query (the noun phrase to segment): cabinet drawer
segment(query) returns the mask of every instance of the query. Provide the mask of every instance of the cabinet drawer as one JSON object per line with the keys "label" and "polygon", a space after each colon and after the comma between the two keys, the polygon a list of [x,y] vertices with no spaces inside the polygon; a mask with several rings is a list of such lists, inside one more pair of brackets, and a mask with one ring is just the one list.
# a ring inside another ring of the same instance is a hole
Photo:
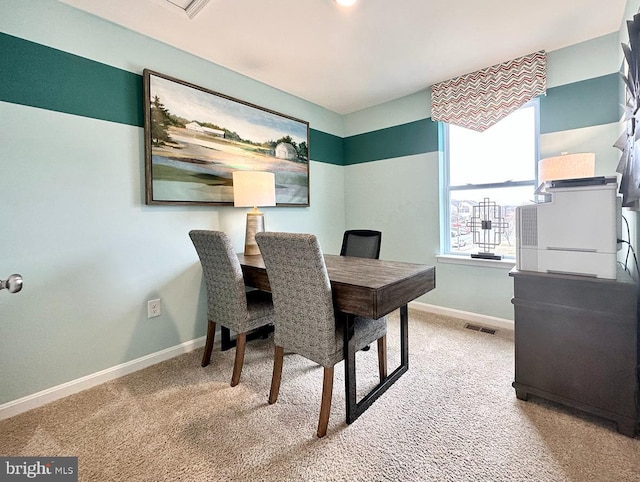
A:
{"label": "cabinet drawer", "polygon": [[515,336],[516,382],[541,389],[547,392],[610,412],[633,418],[637,417],[635,401],[637,349],[637,325],[633,317],[612,317],[597,312],[567,308],[539,303],[514,301],[515,315]]}
{"label": "cabinet drawer", "polygon": [[573,307],[587,311],[593,311],[615,315],[629,315],[636,316],[637,310],[637,301],[636,285],[632,283],[590,278],[581,278],[573,276],[551,275],[542,276],[515,274],[514,293],[515,299],[526,300],[561,306]]}

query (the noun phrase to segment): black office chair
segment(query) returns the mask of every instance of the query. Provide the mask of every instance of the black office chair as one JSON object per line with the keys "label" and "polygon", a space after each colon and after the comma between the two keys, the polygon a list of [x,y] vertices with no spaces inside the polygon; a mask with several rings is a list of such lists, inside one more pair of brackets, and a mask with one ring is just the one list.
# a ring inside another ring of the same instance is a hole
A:
{"label": "black office chair", "polygon": [[350,256],[374,259],[379,259],[382,233],[380,231],[359,229],[357,230],[348,230],[344,233],[340,256]]}
{"label": "black office chair", "polygon": [[[344,234],[340,255],[374,259],[379,259],[382,233],[375,230],[357,229],[359,230],[347,230]],[[370,346],[366,346],[361,350],[366,351],[370,350]]]}

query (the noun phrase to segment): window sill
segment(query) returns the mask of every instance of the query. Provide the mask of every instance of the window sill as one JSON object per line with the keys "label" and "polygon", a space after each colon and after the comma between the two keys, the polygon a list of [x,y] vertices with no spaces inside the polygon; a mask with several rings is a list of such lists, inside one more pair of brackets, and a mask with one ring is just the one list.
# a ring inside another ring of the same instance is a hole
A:
{"label": "window sill", "polygon": [[513,269],[516,263],[514,259],[495,260],[472,258],[468,256],[450,255],[436,255],[437,263],[464,265],[509,270]]}

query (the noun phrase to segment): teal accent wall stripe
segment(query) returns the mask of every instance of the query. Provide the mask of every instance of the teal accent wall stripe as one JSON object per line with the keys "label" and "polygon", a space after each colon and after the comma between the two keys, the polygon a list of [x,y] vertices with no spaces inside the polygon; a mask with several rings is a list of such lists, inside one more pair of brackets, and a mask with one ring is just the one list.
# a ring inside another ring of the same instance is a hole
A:
{"label": "teal accent wall stripe", "polygon": [[[142,75],[130,72],[0,32],[0,100],[12,103],[140,127],[144,126]],[[312,160],[344,166],[343,138],[310,129],[310,152]]]}
{"label": "teal accent wall stripe", "polygon": [[34,107],[136,126],[143,126],[143,92],[141,76],[104,64],[2,33],[0,35],[0,100]]}
{"label": "teal accent wall stripe", "polygon": [[[13,103],[141,127],[144,122],[143,107],[142,77],[143,76],[0,32],[0,100]],[[438,151],[438,132],[437,123],[429,118],[344,138],[310,129],[311,160],[338,165],[348,165]],[[620,119],[619,103],[621,86],[619,72],[608,75],[548,89],[547,95],[540,98],[540,130],[542,134],[616,122]]]}
{"label": "teal accent wall stripe", "polygon": [[618,73],[613,73],[608,75],[547,89],[547,96],[540,96],[540,133],[543,134],[605,124],[617,122],[620,117],[619,104],[620,78]]}
{"label": "teal accent wall stripe", "polygon": [[309,139],[310,157],[313,160],[336,165],[344,166],[344,142],[342,138],[337,136],[312,129],[310,129]]}
{"label": "teal accent wall stripe", "polygon": [[[619,73],[611,74],[548,89],[547,96],[540,96],[540,134],[556,132],[617,122],[620,118],[619,99],[621,86]],[[428,119],[345,138],[345,165],[355,164],[416,154],[438,151],[438,138],[437,123]]]}
{"label": "teal accent wall stripe", "polygon": [[438,128],[437,123],[428,118],[405,124],[348,137],[344,141],[345,153],[344,157],[346,165],[356,164],[360,163],[438,151]]}

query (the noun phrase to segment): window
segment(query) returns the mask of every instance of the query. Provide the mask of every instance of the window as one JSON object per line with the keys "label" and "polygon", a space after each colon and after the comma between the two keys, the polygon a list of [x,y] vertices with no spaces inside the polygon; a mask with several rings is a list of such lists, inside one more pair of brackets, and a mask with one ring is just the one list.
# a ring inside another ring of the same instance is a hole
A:
{"label": "window", "polygon": [[479,132],[448,124],[442,124],[444,137],[443,200],[443,254],[469,254],[484,250],[473,243],[472,217],[480,212],[479,207],[488,200],[500,206],[504,234],[500,238],[501,243],[490,251],[506,258],[515,258],[515,207],[533,200],[536,183],[538,151],[538,100],[535,99],[485,131]]}

